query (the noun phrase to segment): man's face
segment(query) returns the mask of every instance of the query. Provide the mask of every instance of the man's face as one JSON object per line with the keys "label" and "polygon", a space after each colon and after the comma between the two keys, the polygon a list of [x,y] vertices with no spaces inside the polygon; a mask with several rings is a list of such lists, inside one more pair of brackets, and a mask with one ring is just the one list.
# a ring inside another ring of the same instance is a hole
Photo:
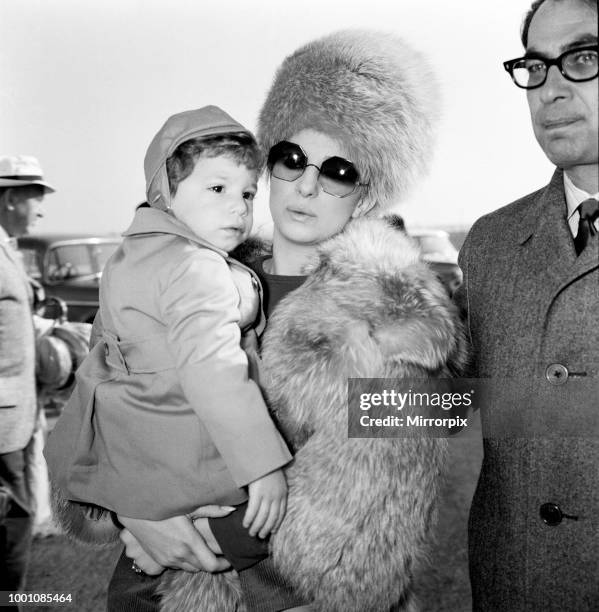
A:
{"label": "man's face", "polygon": [[10,188],[9,193],[5,194],[5,201],[3,202],[2,221],[4,228],[9,236],[19,237],[29,233],[30,229],[34,227],[38,220],[44,216],[43,202],[44,196],[43,188],[36,186]]}
{"label": "man's face", "polygon": [[[550,66],[544,86],[526,91],[535,135],[546,156],[557,166],[565,169],[598,163],[599,96],[597,79],[578,83],[568,81],[559,71],[558,66]],[[548,58],[553,58],[572,48],[597,43],[597,11],[580,0],[547,0],[538,10],[531,22],[526,52],[534,52]]]}

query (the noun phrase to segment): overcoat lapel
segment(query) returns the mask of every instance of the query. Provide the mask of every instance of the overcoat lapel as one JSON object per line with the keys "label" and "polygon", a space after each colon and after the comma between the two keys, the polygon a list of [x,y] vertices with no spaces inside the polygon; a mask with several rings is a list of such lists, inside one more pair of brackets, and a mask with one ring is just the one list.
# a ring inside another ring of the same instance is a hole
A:
{"label": "overcoat lapel", "polygon": [[563,171],[556,170],[549,185],[541,194],[523,222],[519,239],[525,250],[524,254],[530,266],[533,278],[542,279],[544,287],[531,287],[531,291],[539,290],[546,298],[545,303],[548,310],[551,306],[552,302],[563,289],[578,278],[599,266],[599,242],[595,239],[596,244],[590,244],[580,258],[576,256],[573,239],[566,218],[567,209],[563,184]]}

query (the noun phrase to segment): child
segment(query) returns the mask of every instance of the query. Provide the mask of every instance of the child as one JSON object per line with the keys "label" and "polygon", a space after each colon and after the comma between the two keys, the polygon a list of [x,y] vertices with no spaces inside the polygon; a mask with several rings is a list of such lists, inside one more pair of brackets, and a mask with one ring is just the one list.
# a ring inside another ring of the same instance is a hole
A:
{"label": "child", "polygon": [[269,415],[258,387],[248,376],[248,359],[254,355],[255,328],[263,327],[259,284],[253,272],[227,255],[248,236],[252,223],[252,206],[262,159],[253,136],[219,108],[211,106],[171,116],[149,146],[145,160],[148,206],[140,207],[118,250],[106,265],[101,283],[99,316],[103,325],[102,336],[78,372],[76,388],[47,444],[46,455],[54,482],[69,499],[107,508],[122,516],[158,520],[191,512],[205,504],[239,504],[247,498],[244,487],[248,486],[249,502],[244,522],[251,535],[267,536],[283,519],[286,497],[286,484],[281,468],[292,458]]}

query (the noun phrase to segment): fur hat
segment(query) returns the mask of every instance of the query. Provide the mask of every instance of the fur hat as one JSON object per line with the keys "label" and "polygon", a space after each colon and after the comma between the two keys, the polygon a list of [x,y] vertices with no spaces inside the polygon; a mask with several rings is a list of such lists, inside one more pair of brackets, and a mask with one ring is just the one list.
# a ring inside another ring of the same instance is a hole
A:
{"label": "fur hat", "polygon": [[379,207],[385,208],[403,198],[413,184],[425,171],[431,158],[434,127],[438,113],[439,97],[436,81],[424,57],[394,35],[366,30],[348,30],[334,33],[306,44],[286,58],[278,70],[259,116],[258,139],[267,151],[275,144],[304,129],[317,129],[340,141],[346,149],[350,160],[356,165],[362,181],[369,184],[369,193]]}

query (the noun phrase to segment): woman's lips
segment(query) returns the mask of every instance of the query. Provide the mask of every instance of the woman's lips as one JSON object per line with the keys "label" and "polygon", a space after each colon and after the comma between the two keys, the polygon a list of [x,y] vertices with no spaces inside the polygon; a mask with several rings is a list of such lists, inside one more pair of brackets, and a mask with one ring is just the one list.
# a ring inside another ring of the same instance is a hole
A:
{"label": "woman's lips", "polygon": [[298,209],[292,209],[288,208],[287,210],[289,215],[295,220],[300,221],[306,221],[310,219],[315,217],[315,215],[304,210]]}

